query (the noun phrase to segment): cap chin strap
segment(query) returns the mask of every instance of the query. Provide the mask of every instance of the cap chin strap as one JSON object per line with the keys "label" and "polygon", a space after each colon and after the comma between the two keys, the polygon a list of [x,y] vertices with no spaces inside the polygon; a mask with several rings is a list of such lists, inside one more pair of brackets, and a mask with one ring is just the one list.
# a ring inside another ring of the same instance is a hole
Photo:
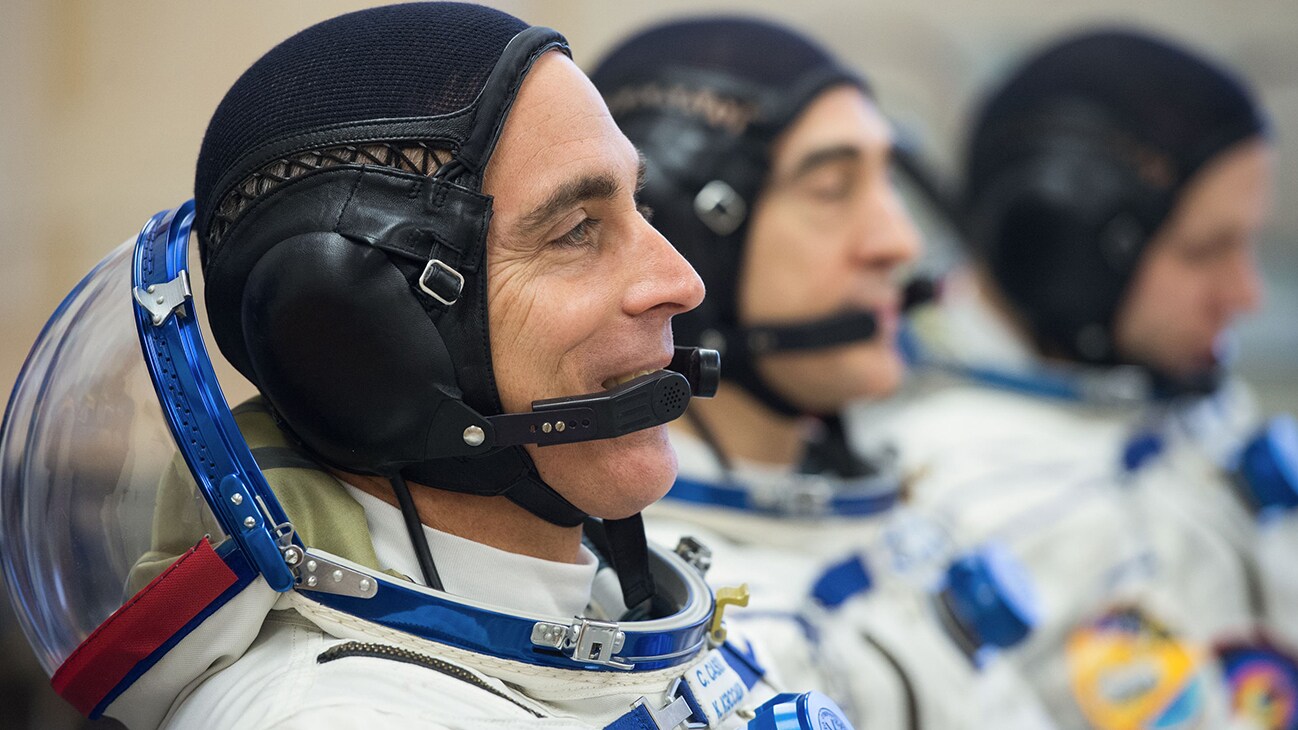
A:
{"label": "cap chin strap", "polygon": [[769,354],[823,350],[863,342],[875,337],[878,331],[877,317],[867,311],[852,311],[797,323],[758,325],[747,327],[717,327],[703,331],[701,338],[704,345],[722,351],[727,358],[727,379],[742,387],[767,407],[779,414],[788,417],[810,415],[805,408],[793,404],[767,384],[756,368],[756,359]]}
{"label": "cap chin strap", "polygon": [[[719,327],[705,330],[701,337],[703,346],[725,352],[727,359],[727,378],[743,388],[776,413],[788,417],[807,415],[825,416],[830,414],[808,414],[806,409],[793,404],[769,386],[756,367],[756,359],[769,354],[823,350],[864,342],[876,337],[879,329],[877,317],[869,310],[844,311],[823,318],[786,324],[762,324],[745,327]],[[902,307],[905,312],[940,297],[941,280],[918,276],[904,286]]]}
{"label": "cap chin strap", "polygon": [[1222,385],[1226,375],[1226,369],[1218,363],[1209,368],[1187,376],[1174,376],[1149,368],[1152,398],[1156,400],[1170,400],[1183,397],[1207,396],[1216,392]]}

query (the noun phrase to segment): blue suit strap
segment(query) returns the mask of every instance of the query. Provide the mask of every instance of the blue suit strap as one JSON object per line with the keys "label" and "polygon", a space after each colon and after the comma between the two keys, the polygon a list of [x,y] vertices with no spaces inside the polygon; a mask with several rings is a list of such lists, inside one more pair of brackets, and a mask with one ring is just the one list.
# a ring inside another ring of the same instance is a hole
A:
{"label": "blue suit strap", "polygon": [[852,597],[869,591],[873,584],[871,575],[863,556],[854,554],[850,557],[828,566],[813,585],[811,593],[814,600],[827,609],[836,609]]}
{"label": "blue suit strap", "polygon": [[672,730],[668,727],[661,727],[646,704],[640,702],[631,710],[605,726],[604,730]]}
{"label": "blue suit strap", "polygon": [[1129,437],[1123,445],[1123,449],[1121,457],[1123,471],[1129,474],[1137,471],[1158,457],[1165,451],[1166,443],[1164,436],[1157,431],[1145,430],[1136,433]]}
{"label": "blue suit strap", "polygon": [[[640,698],[629,711],[605,726],[604,730],[672,730],[687,720],[706,716],[699,708],[697,699],[690,692],[688,682],[677,683],[674,699],[660,709],[652,709],[645,697]],[[764,676],[765,670],[756,659],[750,648],[746,650],[727,640],[717,650],[747,688],[751,690]]]}
{"label": "blue suit strap", "polygon": [[734,669],[747,688],[751,689],[764,677],[766,670],[757,660],[750,646],[744,651],[731,641],[725,641],[719,649],[726,659],[728,664]]}
{"label": "blue suit strap", "polygon": [[935,367],[947,372],[990,387],[1016,392],[1031,396],[1051,398],[1079,402],[1087,400],[1076,382],[1064,375],[1050,372],[1017,373],[984,367],[942,364]]}
{"label": "blue suit strap", "polygon": [[[731,509],[772,516],[795,517],[867,517],[890,510],[899,500],[900,490],[897,485],[889,484],[884,488],[827,495],[823,501],[794,499],[788,504],[757,504],[743,485],[734,483],[720,484],[678,476],[665,499]],[[790,497],[796,493],[797,476],[790,478]]]}
{"label": "blue suit strap", "polygon": [[746,491],[741,488],[721,486],[707,482],[685,478],[678,476],[666,498],[691,503],[725,507],[743,510],[751,509]]}

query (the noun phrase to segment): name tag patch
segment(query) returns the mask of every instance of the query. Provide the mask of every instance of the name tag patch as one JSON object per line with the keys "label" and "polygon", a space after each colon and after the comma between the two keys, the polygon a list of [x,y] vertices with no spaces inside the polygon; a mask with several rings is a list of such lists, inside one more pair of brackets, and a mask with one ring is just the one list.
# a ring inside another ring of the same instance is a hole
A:
{"label": "name tag patch", "polygon": [[682,691],[687,701],[700,719],[704,720],[709,728],[715,728],[741,705],[747,696],[748,690],[740,675],[730,665],[721,651],[713,650],[684,673]]}

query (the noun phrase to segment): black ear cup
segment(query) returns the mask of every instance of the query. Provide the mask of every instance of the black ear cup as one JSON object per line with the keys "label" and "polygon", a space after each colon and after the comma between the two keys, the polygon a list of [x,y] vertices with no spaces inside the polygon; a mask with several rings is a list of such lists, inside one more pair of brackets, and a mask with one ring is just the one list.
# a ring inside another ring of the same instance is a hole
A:
{"label": "black ear cup", "polygon": [[425,459],[426,441],[438,404],[459,397],[458,390],[444,384],[457,382],[446,345],[402,275],[384,252],[328,232],[300,234],[276,244],[260,259],[247,279],[243,300],[243,334],[259,386],[309,449],[337,466],[362,472],[389,473],[397,466]]}
{"label": "black ear cup", "polygon": [[981,259],[998,286],[1028,326],[1041,349],[1048,354],[1095,363],[1111,363],[1116,357],[1111,339],[1114,320],[1149,239],[1167,209],[1166,193],[1144,183],[1126,161],[1115,158],[1103,145],[1087,139],[1063,138],[1025,154],[1018,164],[1005,167],[994,181],[985,181],[983,190],[970,190],[973,201],[967,220],[967,231],[976,256]]}

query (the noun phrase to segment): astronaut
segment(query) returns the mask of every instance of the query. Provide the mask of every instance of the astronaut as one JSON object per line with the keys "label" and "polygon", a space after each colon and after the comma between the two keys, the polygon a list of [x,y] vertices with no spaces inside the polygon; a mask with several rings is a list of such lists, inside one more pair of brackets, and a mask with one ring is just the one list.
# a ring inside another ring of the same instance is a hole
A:
{"label": "astronaut", "polygon": [[[974,265],[947,283],[941,304],[915,314],[909,343],[923,375],[894,407],[858,410],[859,433],[897,443],[919,501],[944,514],[967,536],[1007,538],[1040,582],[1047,621],[1017,656],[1056,715],[1075,727],[1225,726],[1224,712],[1244,699],[1223,689],[1210,651],[1223,643],[1259,649],[1258,629],[1267,619],[1258,605],[1253,509],[1279,505],[1294,486],[1275,469],[1239,489],[1218,468],[1241,463],[1248,406],[1240,388],[1223,377],[1229,326],[1259,303],[1254,241],[1265,218],[1270,194],[1270,148],[1262,115],[1249,90],[1229,72],[1164,40],[1127,30],[1081,33],[1036,53],[987,96],[972,126],[965,163],[962,222]],[[1270,665],[1243,670],[1265,679],[1271,714],[1293,705],[1294,663],[1278,651]],[[1284,451],[1282,427],[1263,441],[1270,458]],[[1210,468],[1204,459],[1208,443],[1221,450]]]}
{"label": "astronaut", "polygon": [[991,657],[995,649],[1021,641],[1035,619],[1032,598],[1007,556],[992,550],[909,552],[914,566],[895,575],[885,535],[910,537],[908,529],[891,523],[903,492],[889,452],[859,457],[847,449],[834,416],[848,401],[892,392],[904,373],[895,341],[902,301],[901,270],[918,254],[919,237],[890,180],[891,132],[863,79],[798,31],[741,16],[675,21],[645,30],[618,44],[590,74],[618,124],[645,156],[645,201],[656,225],[698,270],[709,292],[701,307],[672,321],[677,342],[715,348],[724,356],[722,386],[713,400],[695,401],[670,429],[681,471],[667,498],[650,512],[650,535],[669,540],[692,535],[711,548],[709,579],[717,586],[746,582],[751,600],[742,625],[768,647],[782,676],[823,686],[863,728],[1050,727],[1024,683]]}
{"label": "astronaut", "polygon": [[[690,266],[645,220],[636,203],[639,158],[556,32],[474,4],[419,3],[361,10],[308,28],[269,51],[236,82],[214,114],[199,154],[194,201],[155,216],[135,240],[118,248],[67,297],[38,341],[15,389],[1,437],[4,565],[31,641],[59,693],[89,716],[114,716],[132,727],[677,728],[850,727],[834,704],[816,693],[777,694],[748,642],[727,634],[721,609],[696,568],[675,553],[647,545],[639,512],[670,487],[676,464],[663,425],[717,386],[715,352],[673,348],[669,319],[698,305],[704,289]],[[261,395],[230,410],[202,339],[205,330]],[[191,228],[198,238],[203,290],[187,264]]]}

